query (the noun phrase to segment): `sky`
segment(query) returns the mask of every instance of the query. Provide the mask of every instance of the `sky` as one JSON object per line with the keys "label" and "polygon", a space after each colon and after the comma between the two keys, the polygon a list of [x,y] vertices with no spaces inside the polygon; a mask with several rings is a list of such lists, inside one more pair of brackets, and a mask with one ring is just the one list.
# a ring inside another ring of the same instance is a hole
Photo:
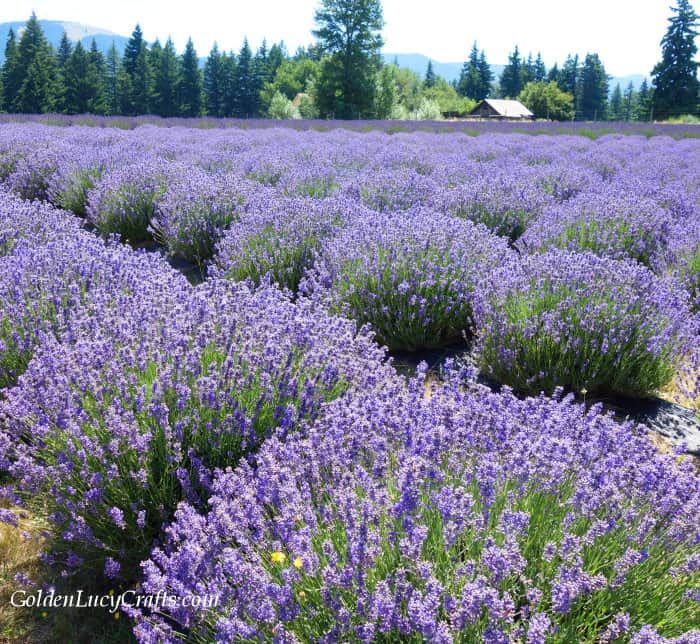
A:
{"label": "sky", "polygon": [[[464,61],[474,40],[486,51],[489,63],[503,64],[516,43],[523,53],[541,51],[547,66],[563,61],[567,53],[598,52],[609,74],[621,76],[635,73],[648,74],[660,56],[659,42],[666,29],[671,0],[384,0],[384,51],[392,53],[420,53],[440,62]],[[0,7],[0,22],[26,20],[33,9],[40,19],[75,21],[107,29],[122,35],[129,35],[138,20],[147,40],[172,38],[179,52],[190,35],[200,56],[206,55],[215,41],[225,50],[238,50],[245,35],[254,48],[266,37],[269,44],[283,40],[290,51],[312,42],[313,15],[319,0],[192,0],[116,0],[5,0]]]}

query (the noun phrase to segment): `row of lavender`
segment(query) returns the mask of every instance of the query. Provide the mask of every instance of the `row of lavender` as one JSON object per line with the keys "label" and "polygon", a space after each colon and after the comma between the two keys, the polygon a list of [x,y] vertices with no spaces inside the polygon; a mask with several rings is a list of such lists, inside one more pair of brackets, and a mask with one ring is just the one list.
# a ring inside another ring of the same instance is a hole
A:
{"label": "row of lavender", "polygon": [[476,139],[420,134],[403,135],[299,132],[284,129],[255,131],[140,128],[132,132],[8,125],[0,152],[0,179],[25,199],[44,199],[84,217],[104,235],[118,234],[130,242],[158,241],[171,253],[207,266],[210,275],[259,284],[267,279],[310,298],[331,311],[371,325],[378,342],[395,350],[419,350],[473,338],[483,374],[525,392],[566,390],[646,395],[666,385],[682,367],[693,375],[684,385],[692,392],[696,379],[697,310],[700,303],[700,147],[695,140],[609,136],[594,142],[578,137],[482,136]]}
{"label": "row of lavender", "polygon": [[217,605],[169,605],[156,610],[125,608],[139,642],[408,640],[445,642],[570,641],[696,642],[700,596],[700,480],[691,463],[657,453],[640,427],[623,424],[560,397],[519,399],[507,392],[496,394],[469,382],[468,373],[450,372],[446,385],[426,395],[422,375],[408,383],[394,373],[369,335],[344,319],[327,315],[310,298],[296,300],[269,285],[257,290],[216,277],[194,288],[161,259],[91,235],[71,214],[1,192],[0,201],[0,258],[4,375],[0,407],[0,468],[12,478],[3,493],[17,507],[0,511],[2,521],[16,522],[22,508],[48,510],[52,527],[47,544],[49,562],[98,591],[103,584],[183,597],[218,597]]}

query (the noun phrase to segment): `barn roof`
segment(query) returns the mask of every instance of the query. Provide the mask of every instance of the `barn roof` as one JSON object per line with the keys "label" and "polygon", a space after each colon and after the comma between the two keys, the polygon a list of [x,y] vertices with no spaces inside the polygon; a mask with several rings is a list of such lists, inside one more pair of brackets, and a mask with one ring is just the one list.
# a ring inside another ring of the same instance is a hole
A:
{"label": "barn roof", "polygon": [[520,102],[516,100],[492,99],[485,99],[484,101],[475,107],[472,113],[476,112],[481,107],[482,103],[486,103],[501,116],[511,118],[528,118],[534,116],[532,112]]}

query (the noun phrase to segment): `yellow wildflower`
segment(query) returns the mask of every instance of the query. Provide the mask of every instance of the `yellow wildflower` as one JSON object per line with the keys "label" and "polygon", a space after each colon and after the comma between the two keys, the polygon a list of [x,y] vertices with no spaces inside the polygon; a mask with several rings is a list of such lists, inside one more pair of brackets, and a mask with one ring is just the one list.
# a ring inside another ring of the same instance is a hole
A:
{"label": "yellow wildflower", "polygon": [[303,565],[303,562],[301,557],[296,557],[293,563],[294,567],[297,569],[301,569]]}
{"label": "yellow wildflower", "polygon": [[271,559],[273,563],[282,563],[286,560],[286,556],[283,552],[279,551],[276,551],[271,554]]}

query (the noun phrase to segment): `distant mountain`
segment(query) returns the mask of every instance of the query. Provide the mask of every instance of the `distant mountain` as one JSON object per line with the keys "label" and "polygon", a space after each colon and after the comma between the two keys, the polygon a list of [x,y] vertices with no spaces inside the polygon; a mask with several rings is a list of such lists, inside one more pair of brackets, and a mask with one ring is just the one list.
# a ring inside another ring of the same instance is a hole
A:
{"label": "distant mountain", "polygon": [[[405,54],[383,53],[384,62],[389,63],[398,62],[399,66],[408,68],[423,77],[426,71],[429,62],[432,61],[434,72],[450,82],[458,79],[464,62],[440,62],[421,54]],[[609,85],[611,92],[619,81],[623,91],[631,81],[635,89],[639,88],[646,77],[640,73],[621,77],[612,77]],[[490,64],[495,79],[499,79],[505,65]]]}
{"label": "distant mountain", "polygon": [[[54,48],[58,48],[64,29],[73,43],[80,41],[86,48],[90,47],[91,40],[94,36],[98,48],[106,54],[113,41],[121,55],[128,41],[128,37],[122,36],[108,30],[75,22],[46,20],[38,20],[48,40]],[[4,51],[9,31],[13,29],[18,37],[25,25],[25,21],[20,22],[12,22],[0,23],[0,64],[4,59]]]}

